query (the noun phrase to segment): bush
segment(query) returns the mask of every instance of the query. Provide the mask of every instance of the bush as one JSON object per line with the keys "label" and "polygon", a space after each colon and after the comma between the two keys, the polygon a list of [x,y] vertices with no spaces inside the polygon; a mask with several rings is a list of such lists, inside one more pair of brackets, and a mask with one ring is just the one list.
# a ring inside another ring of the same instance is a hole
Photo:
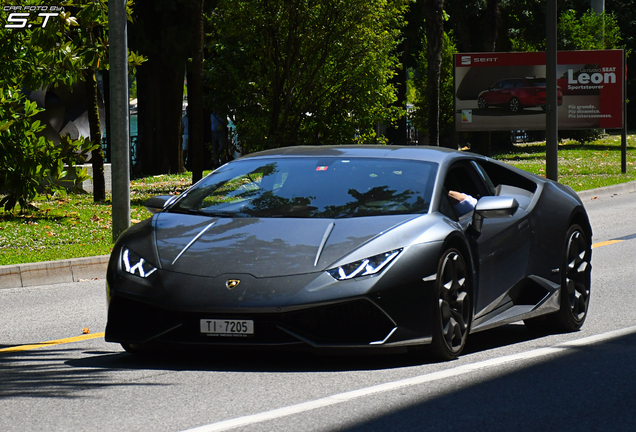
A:
{"label": "bush", "polygon": [[[73,140],[63,136],[59,146],[39,134],[45,127],[32,118],[40,111],[35,102],[28,101],[18,88],[0,89],[0,194],[4,195],[0,201],[0,205],[6,211],[12,211],[18,204],[22,210],[28,208],[31,202],[41,193],[49,195],[63,188],[78,190],[82,182],[88,178],[86,171],[78,168],[75,164],[85,162],[85,155],[97,147],[88,139]],[[74,181],[62,180],[72,169],[74,173]]]}

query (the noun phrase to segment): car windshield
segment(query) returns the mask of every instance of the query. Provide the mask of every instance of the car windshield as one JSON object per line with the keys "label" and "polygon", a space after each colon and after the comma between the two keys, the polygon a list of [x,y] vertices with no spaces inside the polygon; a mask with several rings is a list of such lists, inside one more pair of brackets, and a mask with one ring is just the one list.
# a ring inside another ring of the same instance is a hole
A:
{"label": "car windshield", "polygon": [[247,159],[229,163],[217,170],[184,194],[168,211],[224,217],[290,217],[339,218],[399,214],[424,213],[428,211],[437,169],[437,163],[408,160],[368,158],[306,157],[286,157],[278,159]]}
{"label": "car windshield", "polygon": [[546,86],[546,79],[544,78],[536,78],[532,79],[528,79],[530,86],[537,87],[542,87]]}

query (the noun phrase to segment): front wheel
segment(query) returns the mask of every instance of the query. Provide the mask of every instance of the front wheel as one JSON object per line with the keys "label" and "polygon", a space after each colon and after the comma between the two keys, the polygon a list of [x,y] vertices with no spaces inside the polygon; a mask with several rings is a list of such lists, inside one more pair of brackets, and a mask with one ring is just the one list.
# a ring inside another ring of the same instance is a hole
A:
{"label": "front wheel", "polygon": [[514,97],[512,97],[509,102],[509,109],[511,113],[517,113],[521,111],[522,107],[520,102],[518,98]]}
{"label": "front wheel", "polygon": [[469,331],[471,318],[470,283],[470,277],[468,268],[462,254],[456,249],[450,248],[443,253],[439,262],[436,283],[436,302],[433,313],[433,338],[431,348],[435,356],[443,360],[449,360],[457,358],[464,348]]}
{"label": "front wheel", "polygon": [[479,97],[477,102],[478,104],[478,108],[483,109],[489,108],[488,107],[488,105],[484,97]]}

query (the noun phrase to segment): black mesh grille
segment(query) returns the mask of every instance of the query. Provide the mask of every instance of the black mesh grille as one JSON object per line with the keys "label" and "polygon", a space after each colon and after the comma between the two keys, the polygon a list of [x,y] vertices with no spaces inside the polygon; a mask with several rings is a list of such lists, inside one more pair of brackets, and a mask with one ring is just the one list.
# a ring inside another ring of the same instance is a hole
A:
{"label": "black mesh grille", "polygon": [[384,339],[394,327],[393,322],[376,306],[368,300],[362,299],[354,301],[323,306],[287,313],[282,316],[282,322],[285,327],[318,344],[366,344]]}

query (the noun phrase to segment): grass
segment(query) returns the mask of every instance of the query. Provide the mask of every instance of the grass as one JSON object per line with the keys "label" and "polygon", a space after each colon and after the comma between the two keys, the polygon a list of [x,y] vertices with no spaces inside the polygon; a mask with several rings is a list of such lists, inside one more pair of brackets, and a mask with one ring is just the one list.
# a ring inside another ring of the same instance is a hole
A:
{"label": "grass", "polygon": [[[112,249],[111,196],[103,203],[93,203],[91,195],[69,195],[38,199],[34,204],[35,209],[19,213],[5,213],[0,209],[0,265],[16,264],[109,254]],[[628,136],[627,174],[620,174],[621,159],[620,137],[609,136],[596,141],[583,144],[573,141],[564,141],[559,144],[559,181],[579,191],[636,180],[636,154],[636,137]],[[191,173],[176,175],[166,175],[143,178],[131,181],[131,220],[133,224],[145,219],[151,215],[142,205],[149,197],[162,194],[177,194],[182,192],[190,185]],[[545,143],[535,143],[516,147],[511,152],[493,156],[502,161],[539,175],[545,175]]]}
{"label": "grass", "polygon": [[[42,197],[32,204],[37,208],[20,213],[6,213],[0,210],[0,265],[28,263],[109,254],[112,250],[112,199],[109,194],[105,203],[94,203],[90,194],[81,195],[69,194],[55,197]],[[131,223],[135,224],[151,216],[142,204],[150,197],[156,195],[182,193],[191,183],[191,173],[176,175],[162,175],[131,181]]]}
{"label": "grass", "polygon": [[[636,147],[636,137],[632,135],[627,138],[627,174],[621,174],[621,136],[609,136],[595,141],[582,144],[576,141],[563,141],[559,142],[558,169],[558,182],[568,185],[576,191],[586,190],[636,180],[636,172],[634,168],[636,161],[636,155],[633,151]],[[546,146],[544,142],[518,146],[510,153],[495,155],[494,158],[535,174],[545,176]]]}

